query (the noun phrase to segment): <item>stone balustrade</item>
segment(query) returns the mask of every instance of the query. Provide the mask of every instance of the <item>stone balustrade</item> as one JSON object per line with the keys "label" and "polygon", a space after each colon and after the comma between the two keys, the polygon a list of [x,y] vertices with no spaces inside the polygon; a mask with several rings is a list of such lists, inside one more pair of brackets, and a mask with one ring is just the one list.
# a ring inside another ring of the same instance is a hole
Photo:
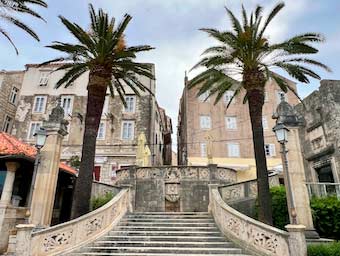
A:
{"label": "stone balustrade", "polygon": [[[257,180],[255,179],[253,180],[247,181],[220,186],[219,191],[221,195],[223,200],[228,203],[247,198],[256,198],[257,196]],[[280,185],[279,180],[279,178],[277,174],[273,174],[269,176],[269,181],[270,187],[278,186]]]}
{"label": "stone balustrade", "polygon": [[304,235],[304,226],[298,225],[288,225],[287,228],[290,232],[283,231],[255,220],[235,210],[224,202],[218,190],[218,185],[210,185],[210,202],[209,209],[214,217],[216,223],[223,234],[229,239],[234,242],[247,251],[256,255],[271,256],[306,256],[306,247]]}
{"label": "stone balustrade", "polygon": [[93,241],[113,228],[121,219],[127,211],[131,210],[130,188],[124,188],[108,203],[94,211],[71,221],[39,231],[33,231],[34,227],[33,225],[18,225],[16,249],[16,255],[25,256],[48,256],[64,254],[74,250],[88,243]]}
{"label": "stone balustrade", "polygon": [[103,196],[109,193],[112,193],[113,196],[117,195],[120,192],[121,188],[121,187],[108,184],[96,181],[93,181],[92,185],[91,196],[92,197],[96,197]]}

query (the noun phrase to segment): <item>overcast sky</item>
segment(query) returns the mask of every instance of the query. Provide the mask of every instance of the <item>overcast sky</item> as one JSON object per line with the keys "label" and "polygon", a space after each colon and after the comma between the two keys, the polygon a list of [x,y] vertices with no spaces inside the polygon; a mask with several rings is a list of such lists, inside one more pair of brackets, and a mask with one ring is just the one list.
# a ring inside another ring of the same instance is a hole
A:
{"label": "overcast sky", "polygon": [[[249,11],[257,4],[263,5],[268,12],[277,1],[271,0],[152,0],[47,0],[50,8],[40,11],[48,23],[27,18],[23,19],[32,26],[41,37],[41,43],[36,42],[17,29],[8,28],[21,53],[18,57],[4,38],[0,37],[0,69],[10,70],[23,69],[26,63],[39,63],[56,56],[61,56],[58,52],[43,47],[55,40],[69,42],[73,40],[56,16],[60,14],[85,27],[89,25],[88,8],[88,3],[92,2],[96,7],[102,7],[119,20],[126,12],[134,17],[126,32],[127,45],[148,44],[157,48],[154,51],[140,55],[139,61],[154,62],[156,66],[157,92],[157,98],[161,106],[164,107],[173,120],[175,134],[176,132],[178,105],[183,87],[184,74],[185,70],[189,70],[199,59],[201,51],[215,43],[198,29],[204,27],[209,27],[221,29],[229,29],[230,25],[224,9],[225,5],[231,8],[239,15],[240,6],[242,2]],[[340,79],[340,41],[340,0],[335,0],[285,0],[286,6],[273,23],[269,31],[270,40],[275,41],[283,40],[287,37],[306,32],[320,32],[326,36],[326,42],[319,47],[320,53],[315,57],[332,68],[333,73],[320,72],[323,79]],[[319,87],[319,81],[313,81],[311,85],[298,84],[299,93],[303,98]]]}

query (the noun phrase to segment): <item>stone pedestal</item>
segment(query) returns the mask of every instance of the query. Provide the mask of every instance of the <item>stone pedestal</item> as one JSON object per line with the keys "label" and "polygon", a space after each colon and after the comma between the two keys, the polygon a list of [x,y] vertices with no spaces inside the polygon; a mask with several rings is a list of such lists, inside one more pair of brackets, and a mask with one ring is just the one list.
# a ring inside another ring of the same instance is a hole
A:
{"label": "stone pedestal", "polygon": [[52,217],[54,203],[58,177],[61,151],[61,146],[63,138],[67,133],[64,118],[64,113],[62,108],[59,106],[52,110],[52,114],[50,116],[49,121],[44,122],[43,127],[46,131],[47,137],[45,144],[41,151],[40,165],[38,166],[37,171],[36,180],[33,189],[32,201],[30,209],[30,223],[35,225],[38,227],[45,227],[50,225]]}
{"label": "stone pedestal", "polygon": [[17,229],[16,242],[17,240],[16,244],[15,255],[26,256],[32,256],[30,255],[31,249],[30,250],[31,245],[31,234],[33,230],[35,227],[35,225],[29,224],[21,224],[16,226]]}
{"label": "stone pedestal", "polygon": [[305,226],[301,225],[287,225],[285,227],[289,233],[289,245],[290,255],[295,256],[307,256],[307,246],[305,237],[304,233],[305,229]]}
{"label": "stone pedestal", "polygon": [[[317,238],[319,237],[314,228],[311,210],[309,202],[309,197],[306,185],[305,186],[306,181],[304,168],[303,159],[299,138],[299,134],[298,127],[288,127],[289,130],[288,135],[288,142],[286,145],[287,149],[288,169],[288,173],[284,174],[290,176],[292,193],[294,198],[295,208],[297,216],[297,223],[305,226],[306,230],[306,236],[309,238]],[[286,181],[286,190],[288,190]],[[290,215],[291,224],[292,223],[292,219]]]}
{"label": "stone pedestal", "polygon": [[12,193],[13,189],[13,185],[14,183],[16,170],[20,167],[19,163],[15,162],[6,162],[7,171],[6,176],[5,182],[2,193],[0,203],[2,205],[7,205],[11,204]]}

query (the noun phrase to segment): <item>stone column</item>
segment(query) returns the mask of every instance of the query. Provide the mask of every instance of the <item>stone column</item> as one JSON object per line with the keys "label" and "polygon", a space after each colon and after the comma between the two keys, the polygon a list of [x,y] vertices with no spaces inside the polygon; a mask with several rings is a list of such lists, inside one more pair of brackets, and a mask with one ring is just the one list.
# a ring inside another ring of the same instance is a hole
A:
{"label": "stone column", "polygon": [[12,194],[15,177],[16,170],[19,168],[20,164],[16,162],[6,162],[7,171],[6,175],[5,182],[2,193],[0,203],[2,205],[10,205],[11,203]]}
{"label": "stone column", "polygon": [[305,226],[301,225],[287,225],[285,227],[289,233],[289,239],[288,237],[289,245],[290,255],[295,256],[307,256],[307,246],[304,232],[305,230]]}
{"label": "stone column", "polygon": [[[297,116],[292,106],[290,105],[282,98],[281,102],[278,106],[273,118],[277,119],[277,123],[281,123],[289,129],[287,142],[286,144],[288,167],[288,171],[284,170],[285,183],[287,194],[288,205],[291,205],[288,190],[288,174],[291,182],[291,190],[297,218],[297,224],[304,225],[306,229],[306,238],[320,238],[314,228],[310,205],[310,201],[306,184],[304,161],[299,135],[299,129],[303,124],[303,120]],[[292,215],[290,211],[290,222],[292,223]],[[284,158],[283,163],[284,165]]]}
{"label": "stone column", "polygon": [[32,201],[30,209],[30,223],[35,225],[38,227],[44,227],[49,226],[51,222],[56,190],[59,171],[61,148],[63,137],[67,135],[66,127],[67,123],[64,119],[64,111],[59,105],[53,109],[48,121],[44,122],[43,126],[47,134],[47,138],[44,146],[41,151],[40,165],[38,166],[37,171],[36,179],[33,190]]}

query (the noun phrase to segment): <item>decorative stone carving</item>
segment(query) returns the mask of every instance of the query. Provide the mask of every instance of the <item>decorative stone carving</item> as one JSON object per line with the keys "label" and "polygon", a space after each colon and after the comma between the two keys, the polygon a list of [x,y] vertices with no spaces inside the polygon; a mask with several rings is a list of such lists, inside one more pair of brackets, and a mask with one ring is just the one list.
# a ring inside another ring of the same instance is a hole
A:
{"label": "decorative stone carving", "polygon": [[176,202],[180,199],[179,190],[179,184],[175,183],[167,183],[165,187],[166,192],[165,197],[169,202]]}
{"label": "decorative stone carving", "polygon": [[89,220],[86,223],[85,228],[86,232],[86,236],[88,236],[97,231],[98,229],[99,231],[102,227],[104,217],[103,215]]}
{"label": "decorative stone carving", "polygon": [[116,177],[116,182],[120,182],[129,178],[129,170],[121,170],[117,172]]}
{"label": "decorative stone carving", "polygon": [[222,195],[223,199],[227,201],[240,199],[240,198],[244,197],[244,195],[243,186],[238,185],[240,186],[235,186],[224,188],[222,191]]}
{"label": "decorative stone carving", "polygon": [[145,179],[149,178],[148,171],[147,169],[138,169],[136,175],[138,180],[139,179]]}
{"label": "decorative stone carving", "polygon": [[180,172],[178,169],[170,169],[166,170],[166,178],[167,182],[179,182],[181,177]]}
{"label": "decorative stone carving", "polygon": [[60,246],[64,246],[70,243],[70,241],[73,235],[73,230],[71,229],[63,231],[56,233],[49,235],[44,238],[43,243],[44,251],[47,252],[48,252],[55,249]]}
{"label": "decorative stone carving", "polygon": [[210,171],[207,169],[199,169],[199,180],[209,180],[210,178]]}
{"label": "decorative stone carving", "polygon": [[185,168],[183,171],[183,175],[182,175],[183,177],[181,178],[190,179],[198,179],[198,169],[196,168]]}
{"label": "decorative stone carving", "polygon": [[231,178],[229,174],[230,171],[227,169],[218,169],[218,179],[225,180],[227,180]]}
{"label": "decorative stone carving", "polygon": [[28,113],[31,108],[31,104],[30,103],[26,103],[24,100],[20,100],[19,103],[16,114],[15,119],[20,122],[24,122]]}
{"label": "decorative stone carving", "polygon": [[253,226],[250,226],[247,231],[248,232],[249,242],[250,242],[254,245],[258,246],[266,250],[275,254],[277,254],[277,250],[279,245],[278,237],[275,235],[268,232],[264,232],[264,230],[259,229]]}

